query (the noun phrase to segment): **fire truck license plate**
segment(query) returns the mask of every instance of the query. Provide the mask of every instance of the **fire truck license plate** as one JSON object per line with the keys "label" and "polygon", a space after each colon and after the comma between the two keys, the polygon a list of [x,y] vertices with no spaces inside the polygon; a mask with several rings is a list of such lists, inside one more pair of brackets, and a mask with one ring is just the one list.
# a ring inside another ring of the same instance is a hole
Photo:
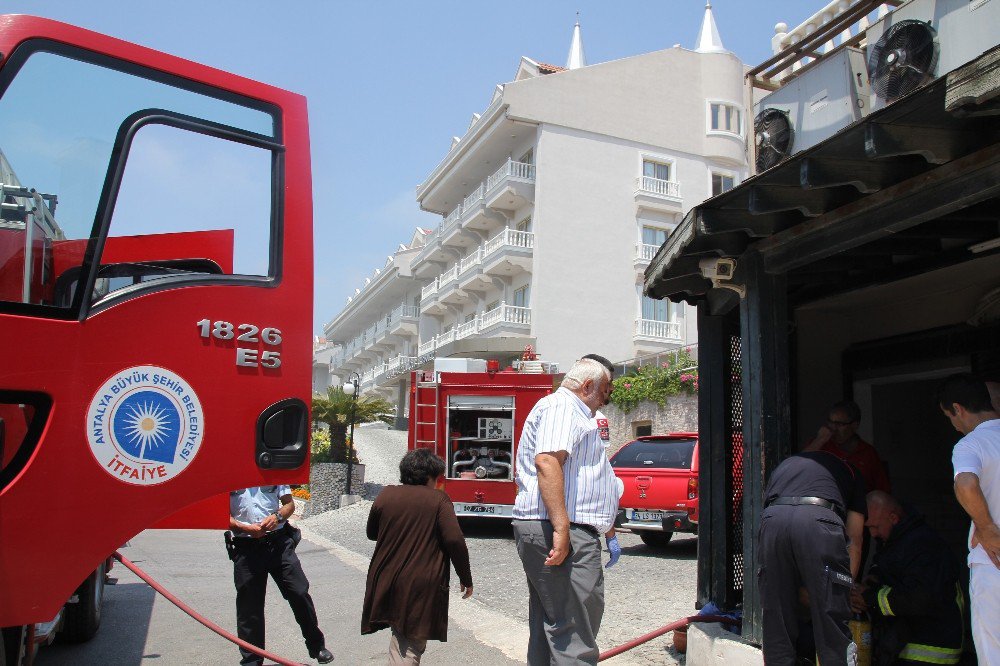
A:
{"label": "fire truck license plate", "polygon": [[492,506],[478,505],[473,505],[467,504],[463,506],[465,511],[471,513],[494,513],[496,508],[497,507]]}
{"label": "fire truck license plate", "polygon": [[633,520],[648,521],[660,521],[662,518],[662,513],[658,512],[653,512],[635,511],[633,515]]}

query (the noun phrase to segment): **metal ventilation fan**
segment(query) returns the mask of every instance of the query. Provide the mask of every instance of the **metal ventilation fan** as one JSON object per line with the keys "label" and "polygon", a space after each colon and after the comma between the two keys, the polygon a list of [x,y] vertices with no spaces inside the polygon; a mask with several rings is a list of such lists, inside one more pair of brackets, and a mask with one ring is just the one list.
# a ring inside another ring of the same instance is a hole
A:
{"label": "metal ventilation fan", "polygon": [[867,65],[872,93],[889,103],[923,85],[932,77],[938,54],[935,30],[927,23],[916,20],[904,20],[892,26],[870,50]]}
{"label": "metal ventilation fan", "polygon": [[777,164],[791,153],[794,135],[787,112],[774,108],[766,108],[757,115],[754,122],[754,128],[756,140],[756,166],[757,172],[762,172]]}

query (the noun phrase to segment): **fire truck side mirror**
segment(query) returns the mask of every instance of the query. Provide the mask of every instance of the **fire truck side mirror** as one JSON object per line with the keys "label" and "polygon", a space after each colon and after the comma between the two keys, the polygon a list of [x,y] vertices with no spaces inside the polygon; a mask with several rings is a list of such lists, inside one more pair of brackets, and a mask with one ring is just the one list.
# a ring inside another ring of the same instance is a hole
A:
{"label": "fire truck side mirror", "polygon": [[255,456],[258,467],[270,469],[293,469],[303,465],[310,450],[307,444],[307,418],[308,410],[304,402],[296,398],[290,398],[274,404],[263,411],[257,421]]}

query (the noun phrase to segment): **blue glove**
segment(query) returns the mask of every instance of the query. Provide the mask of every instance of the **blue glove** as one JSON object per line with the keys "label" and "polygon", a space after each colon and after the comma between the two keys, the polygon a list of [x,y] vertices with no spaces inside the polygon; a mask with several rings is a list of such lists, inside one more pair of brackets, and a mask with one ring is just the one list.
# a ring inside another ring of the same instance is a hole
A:
{"label": "blue glove", "polygon": [[616,535],[609,538],[606,537],[606,544],[611,557],[605,567],[607,569],[615,565],[618,561],[621,555],[621,547]]}

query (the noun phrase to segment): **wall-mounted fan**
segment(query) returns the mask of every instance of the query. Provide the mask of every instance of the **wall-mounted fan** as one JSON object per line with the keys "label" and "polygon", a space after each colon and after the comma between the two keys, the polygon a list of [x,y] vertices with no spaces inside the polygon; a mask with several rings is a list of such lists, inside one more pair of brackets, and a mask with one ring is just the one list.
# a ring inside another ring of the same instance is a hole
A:
{"label": "wall-mounted fan", "polygon": [[917,20],[903,20],[891,26],[888,30],[869,51],[867,66],[872,92],[886,105],[928,82],[932,77],[938,54],[935,30],[927,23]]}
{"label": "wall-mounted fan", "polygon": [[794,135],[788,113],[776,108],[766,108],[757,115],[754,122],[754,126],[756,146],[756,169],[758,173],[764,171],[777,164],[791,153]]}

